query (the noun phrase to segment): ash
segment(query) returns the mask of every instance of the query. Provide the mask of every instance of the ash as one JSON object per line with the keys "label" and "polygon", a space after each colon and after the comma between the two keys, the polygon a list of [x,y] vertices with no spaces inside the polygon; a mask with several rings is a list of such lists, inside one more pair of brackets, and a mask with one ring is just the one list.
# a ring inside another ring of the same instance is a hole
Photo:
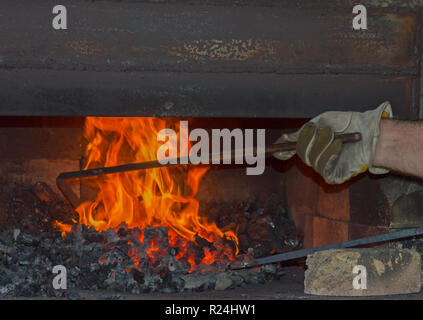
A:
{"label": "ash", "polygon": [[[249,284],[260,284],[280,278],[284,274],[279,265],[268,265],[250,269],[234,271],[229,269],[229,263],[247,261],[263,254],[262,250],[263,246],[257,246],[252,237],[236,257],[228,257],[223,253],[211,264],[201,264],[202,260],[208,251],[212,252],[228,244],[223,238],[219,244],[209,242],[198,237],[196,243],[188,242],[183,249],[195,254],[195,261],[189,261],[179,255],[181,247],[174,247],[168,243],[169,230],[164,227],[147,228],[142,231],[136,228],[131,229],[123,224],[118,228],[100,232],[91,227],[75,223],[69,233],[64,237],[54,224],[56,220],[66,223],[75,218],[75,214],[68,204],[43,183],[38,183],[29,187],[20,185],[14,187],[6,199],[6,213],[0,228],[0,298],[11,297],[61,297],[73,299],[80,298],[79,290],[102,291],[137,294],[156,292],[169,293],[211,290],[225,290]],[[264,244],[274,248],[276,240],[280,242],[277,252],[297,249],[300,242],[296,239],[289,241],[279,238],[275,240],[272,235],[280,237],[271,223],[262,210],[255,205],[242,203],[234,205],[241,210],[238,214],[244,216],[243,223],[247,223],[249,218],[262,222],[260,232],[264,238],[263,225],[270,226]],[[64,265],[67,271],[67,290],[53,289],[53,280],[56,275],[52,271],[55,265]],[[228,223],[234,223],[233,217],[238,216],[234,214]],[[223,220],[222,216],[218,220],[221,225]],[[155,249],[149,247],[154,243]]]}

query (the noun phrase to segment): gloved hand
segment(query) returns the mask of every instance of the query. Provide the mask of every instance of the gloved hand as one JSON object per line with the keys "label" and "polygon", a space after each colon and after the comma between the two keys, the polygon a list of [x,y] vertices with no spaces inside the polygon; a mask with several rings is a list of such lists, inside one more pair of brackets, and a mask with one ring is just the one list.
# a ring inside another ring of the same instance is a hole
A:
{"label": "gloved hand", "polygon": [[[375,149],[379,135],[379,123],[381,118],[392,118],[393,114],[389,102],[384,102],[376,109],[364,112],[341,112],[331,111],[323,113],[308,122],[299,130],[293,133],[288,134],[284,134],[274,143],[293,142],[297,142],[296,151],[279,152],[273,154],[277,159],[286,160],[292,157],[296,153],[308,165],[313,167],[324,179],[328,184],[339,184],[344,182],[354,176],[367,170],[374,174],[382,174],[390,171],[372,166]],[[341,140],[333,138],[335,134],[353,133],[354,132],[360,132],[362,136],[362,140],[358,142],[348,143],[342,144]]]}

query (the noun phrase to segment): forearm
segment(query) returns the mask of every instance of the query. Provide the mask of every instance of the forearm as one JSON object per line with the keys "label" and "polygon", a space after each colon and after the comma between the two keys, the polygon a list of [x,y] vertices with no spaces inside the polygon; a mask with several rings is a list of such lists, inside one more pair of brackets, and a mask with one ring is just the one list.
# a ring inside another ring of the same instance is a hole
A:
{"label": "forearm", "polygon": [[375,151],[373,162],[373,166],[385,168],[397,172],[421,178],[423,178],[423,121],[382,120],[380,123],[380,136]]}

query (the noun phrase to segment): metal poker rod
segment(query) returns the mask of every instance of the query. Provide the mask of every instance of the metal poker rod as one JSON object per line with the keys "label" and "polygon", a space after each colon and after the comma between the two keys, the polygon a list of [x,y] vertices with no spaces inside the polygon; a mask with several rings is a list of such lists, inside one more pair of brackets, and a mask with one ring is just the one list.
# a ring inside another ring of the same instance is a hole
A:
{"label": "metal poker rod", "polygon": [[[181,165],[180,160],[185,158],[179,157],[169,161],[167,164],[163,164],[158,161],[150,161],[138,163],[133,163],[121,165],[106,167],[95,168],[84,170],[60,173],[56,180],[57,187],[70,202],[75,209],[80,204],[81,200],[72,189],[68,182],[75,179],[79,179],[126,172],[172,166]],[[291,151],[296,150],[296,142],[286,142],[284,143],[274,144],[265,148],[263,153],[267,156],[276,152]],[[353,133],[335,135],[335,138],[339,139],[344,143],[349,143],[356,142],[361,140],[361,134],[357,132]],[[222,154],[209,153],[209,159],[217,159],[221,160],[225,158]],[[234,150],[230,155],[231,159],[235,158],[238,150]],[[256,153],[257,149],[255,147],[252,152]]]}
{"label": "metal poker rod", "polygon": [[[161,164],[158,160],[137,163],[133,163],[121,165],[106,167],[94,168],[85,170],[61,173],[58,177],[58,179],[71,179],[88,177],[133,171],[178,165],[181,165],[180,161],[183,157],[179,157],[169,161],[167,164]],[[267,155],[277,152],[291,151],[296,149],[296,142],[286,142],[284,143],[274,144],[269,146],[264,149],[264,153]],[[335,138],[339,139],[344,143],[356,142],[361,140],[361,133],[349,133],[347,134],[335,135]],[[209,159],[215,159],[213,153],[209,153]],[[231,158],[234,158],[237,151],[235,149],[232,153]],[[219,159],[224,159],[221,155]],[[256,148],[254,148],[254,152],[256,152]]]}

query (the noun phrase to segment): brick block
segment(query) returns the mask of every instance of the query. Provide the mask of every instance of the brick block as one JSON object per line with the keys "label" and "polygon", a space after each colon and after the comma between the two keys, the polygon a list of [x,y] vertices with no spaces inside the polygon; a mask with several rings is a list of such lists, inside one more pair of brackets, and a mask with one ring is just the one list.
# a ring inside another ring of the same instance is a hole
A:
{"label": "brick block", "polygon": [[320,246],[335,243],[346,241],[348,240],[348,224],[344,222],[341,222],[315,216],[313,219],[313,246]]}
{"label": "brick block", "polygon": [[[47,183],[55,192],[62,194],[56,185],[56,178],[61,172],[81,170],[79,160],[71,160],[65,159],[61,160],[43,159],[30,159],[22,162],[10,161],[4,161],[0,163],[0,176],[6,181],[11,184],[15,181],[20,181],[28,183],[33,183],[40,181]],[[79,183],[72,183],[72,187],[79,195]]]}
{"label": "brick block", "polygon": [[[420,292],[421,288],[421,257],[415,250],[405,249],[369,248],[361,248],[359,249],[343,249],[320,251],[308,256],[306,261],[308,269],[305,274],[304,287],[305,293],[316,295],[337,296],[369,296],[403,294]],[[355,266],[365,266],[367,275],[366,280],[366,288],[355,289],[353,285],[354,278],[362,274],[362,272],[356,274],[352,273]]]}
{"label": "brick block", "polygon": [[319,189],[317,205],[317,212],[319,215],[338,220],[349,221],[350,219],[350,212],[349,191],[348,184],[341,185],[324,185]]}
{"label": "brick block", "polygon": [[285,192],[288,205],[293,216],[294,221],[297,227],[306,233],[305,230],[305,226],[306,222],[305,215],[315,215],[319,190],[319,184],[314,177],[315,173],[312,169],[307,167],[301,163],[296,163],[296,165],[291,167],[286,173],[285,180],[286,188],[286,192]]}
{"label": "brick block", "polygon": [[303,244],[304,248],[311,248],[314,246],[313,233],[313,224],[314,216],[310,215],[304,215],[304,231],[303,229],[304,235]]}

